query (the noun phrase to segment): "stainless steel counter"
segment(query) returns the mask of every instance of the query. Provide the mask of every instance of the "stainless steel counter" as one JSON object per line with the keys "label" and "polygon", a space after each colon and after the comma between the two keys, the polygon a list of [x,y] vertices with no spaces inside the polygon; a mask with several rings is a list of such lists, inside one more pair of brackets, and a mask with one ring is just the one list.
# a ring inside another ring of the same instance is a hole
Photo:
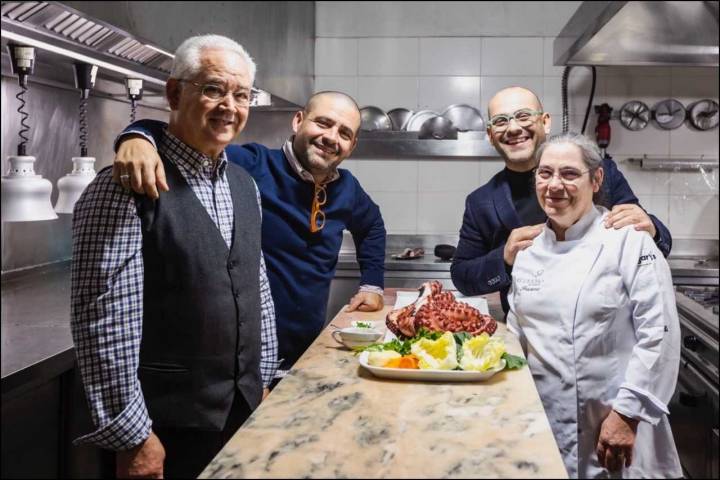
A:
{"label": "stainless steel counter", "polygon": [[[386,271],[395,272],[404,271],[415,272],[419,271],[438,272],[449,272],[451,262],[442,260],[434,256],[434,246],[438,244],[447,244],[455,246],[458,242],[458,236],[448,235],[388,235],[387,240],[385,263]],[[693,240],[679,239],[674,241],[672,251],[668,261],[674,278],[717,278],[719,274],[718,263],[718,240]],[[358,270],[359,266],[355,257],[354,247],[350,237],[346,234],[337,267],[338,270]],[[391,256],[402,252],[404,248],[417,248],[424,248],[426,254],[422,257],[410,260],[397,260]]]}
{"label": "stainless steel counter", "polygon": [[[422,283],[429,280],[439,280],[445,289],[455,289],[450,276],[450,268],[451,262],[442,260],[434,256],[434,247],[439,244],[458,245],[458,235],[411,235],[389,234],[386,241],[385,274],[385,288],[416,288]],[[678,239],[673,242],[673,248],[669,263],[675,284],[692,285],[718,285],[718,240],[698,240]],[[330,322],[332,314],[344,305],[357,291],[360,275],[359,265],[356,260],[352,238],[347,233],[344,237],[335,277],[332,281],[326,321]],[[410,260],[396,260],[392,255],[401,253],[405,248],[422,248],[426,251],[423,257]]]}
{"label": "stainless steel counter", "polygon": [[69,327],[70,317],[70,269],[69,262],[63,262],[21,273],[2,276],[2,308],[1,317],[2,349],[1,358],[2,394],[4,395],[20,387],[29,388],[56,376],[72,368],[74,363],[74,349]]}
{"label": "stainless steel counter", "polygon": [[94,430],[80,375],[75,366],[75,353],[70,330],[70,262],[63,262],[20,272],[2,273],[2,370],[2,478],[112,478],[115,466],[108,462],[107,452],[89,445],[73,446],[72,440]]}
{"label": "stainless steel counter", "polygon": [[[719,273],[717,260],[708,262],[701,258],[675,258],[671,256],[668,262],[670,266],[673,278],[717,278]],[[434,256],[431,251],[420,258],[409,260],[398,260],[387,254],[385,260],[386,271],[418,271],[441,272],[449,272],[451,262],[442,260]],[[346,253],[340,255],[337,270],[360,270],[354,254]]]}
{"label": "stainless steel counter", "polygon": [[[420,258],[409,260],[399,260],[392,257],[392,255],[386,255],[385,260],[385,267],[386,271],[428,271],[449,272],[451,262],[442,260],[436,257],[430,251],[430,255],[426,254]],[[341,254],[338,259],[337,270],[347,270],[360,269],[354,254]]]}

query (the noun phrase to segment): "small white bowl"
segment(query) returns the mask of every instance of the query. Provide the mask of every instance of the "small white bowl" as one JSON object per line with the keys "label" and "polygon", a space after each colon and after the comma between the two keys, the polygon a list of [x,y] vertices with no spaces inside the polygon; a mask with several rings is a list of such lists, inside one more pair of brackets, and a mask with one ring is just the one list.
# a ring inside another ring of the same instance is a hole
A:
{"label": "small white bowl", "polygon": [[358,347],[367,346],[376,342],[381,339],[383,333],[375,329],[352,327],[346,327],[348,328],[339,329],[332,332],[332,336],[335,341],[351,349]]}
{"label": "small white bowl", "polygon": [[[352,327],[360,328],[366,330],[373,329],[371,330],[382,331],[385,329],[385,321],[359,320],[354,320],[350,322]],[[360,326],[357,324],[368,325],[367,327]]]}

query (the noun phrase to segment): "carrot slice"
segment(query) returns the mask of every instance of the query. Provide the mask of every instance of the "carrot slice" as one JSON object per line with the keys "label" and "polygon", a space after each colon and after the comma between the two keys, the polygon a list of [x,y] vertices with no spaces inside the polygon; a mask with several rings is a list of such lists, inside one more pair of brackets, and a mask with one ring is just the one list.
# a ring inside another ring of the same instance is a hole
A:
{"label": "carrot slice", "polygon": [[419,369],[419,359],[414,355],[406,355],[401,357],[391,359],[385,365],[385,367],[390,368],[417,369]]}

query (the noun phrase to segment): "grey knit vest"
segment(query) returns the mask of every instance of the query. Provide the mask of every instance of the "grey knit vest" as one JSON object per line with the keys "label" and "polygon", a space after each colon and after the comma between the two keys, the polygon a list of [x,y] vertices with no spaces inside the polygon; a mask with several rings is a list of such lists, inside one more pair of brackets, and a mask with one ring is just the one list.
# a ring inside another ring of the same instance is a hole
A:
{"label": "grey knit vest", "polygon": [[174,164],[163,157],[169,190],[153,202],[144,196],[135,198],[143,229],[144,305],[142,337],[138,375],[151,420],[158,426],[220,431],[223,427],[238,389],[252,409],[259,404],[262,393],[262,382],[259,369],[261,348],[259,269],[261,242],[260,216],[254,184],[247,171],[230,163],[226,170],[234,207],[234,229],[232,247],[228,248],[218,228]]}

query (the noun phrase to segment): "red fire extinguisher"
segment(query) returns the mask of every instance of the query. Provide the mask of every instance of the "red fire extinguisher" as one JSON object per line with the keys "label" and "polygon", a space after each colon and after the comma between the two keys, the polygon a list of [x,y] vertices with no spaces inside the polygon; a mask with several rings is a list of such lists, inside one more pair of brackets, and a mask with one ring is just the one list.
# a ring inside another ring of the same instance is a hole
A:
{"label": "red fire extinguisher", "polygon": [[597,143],[601,150],[604,157],[607,157],[606,149],[609,145],[611,136],[610,120],[612,109],[607,103],[603,103],[603,104],[595,106],[595,111],[598,115],[597,123],[595,130]]}

